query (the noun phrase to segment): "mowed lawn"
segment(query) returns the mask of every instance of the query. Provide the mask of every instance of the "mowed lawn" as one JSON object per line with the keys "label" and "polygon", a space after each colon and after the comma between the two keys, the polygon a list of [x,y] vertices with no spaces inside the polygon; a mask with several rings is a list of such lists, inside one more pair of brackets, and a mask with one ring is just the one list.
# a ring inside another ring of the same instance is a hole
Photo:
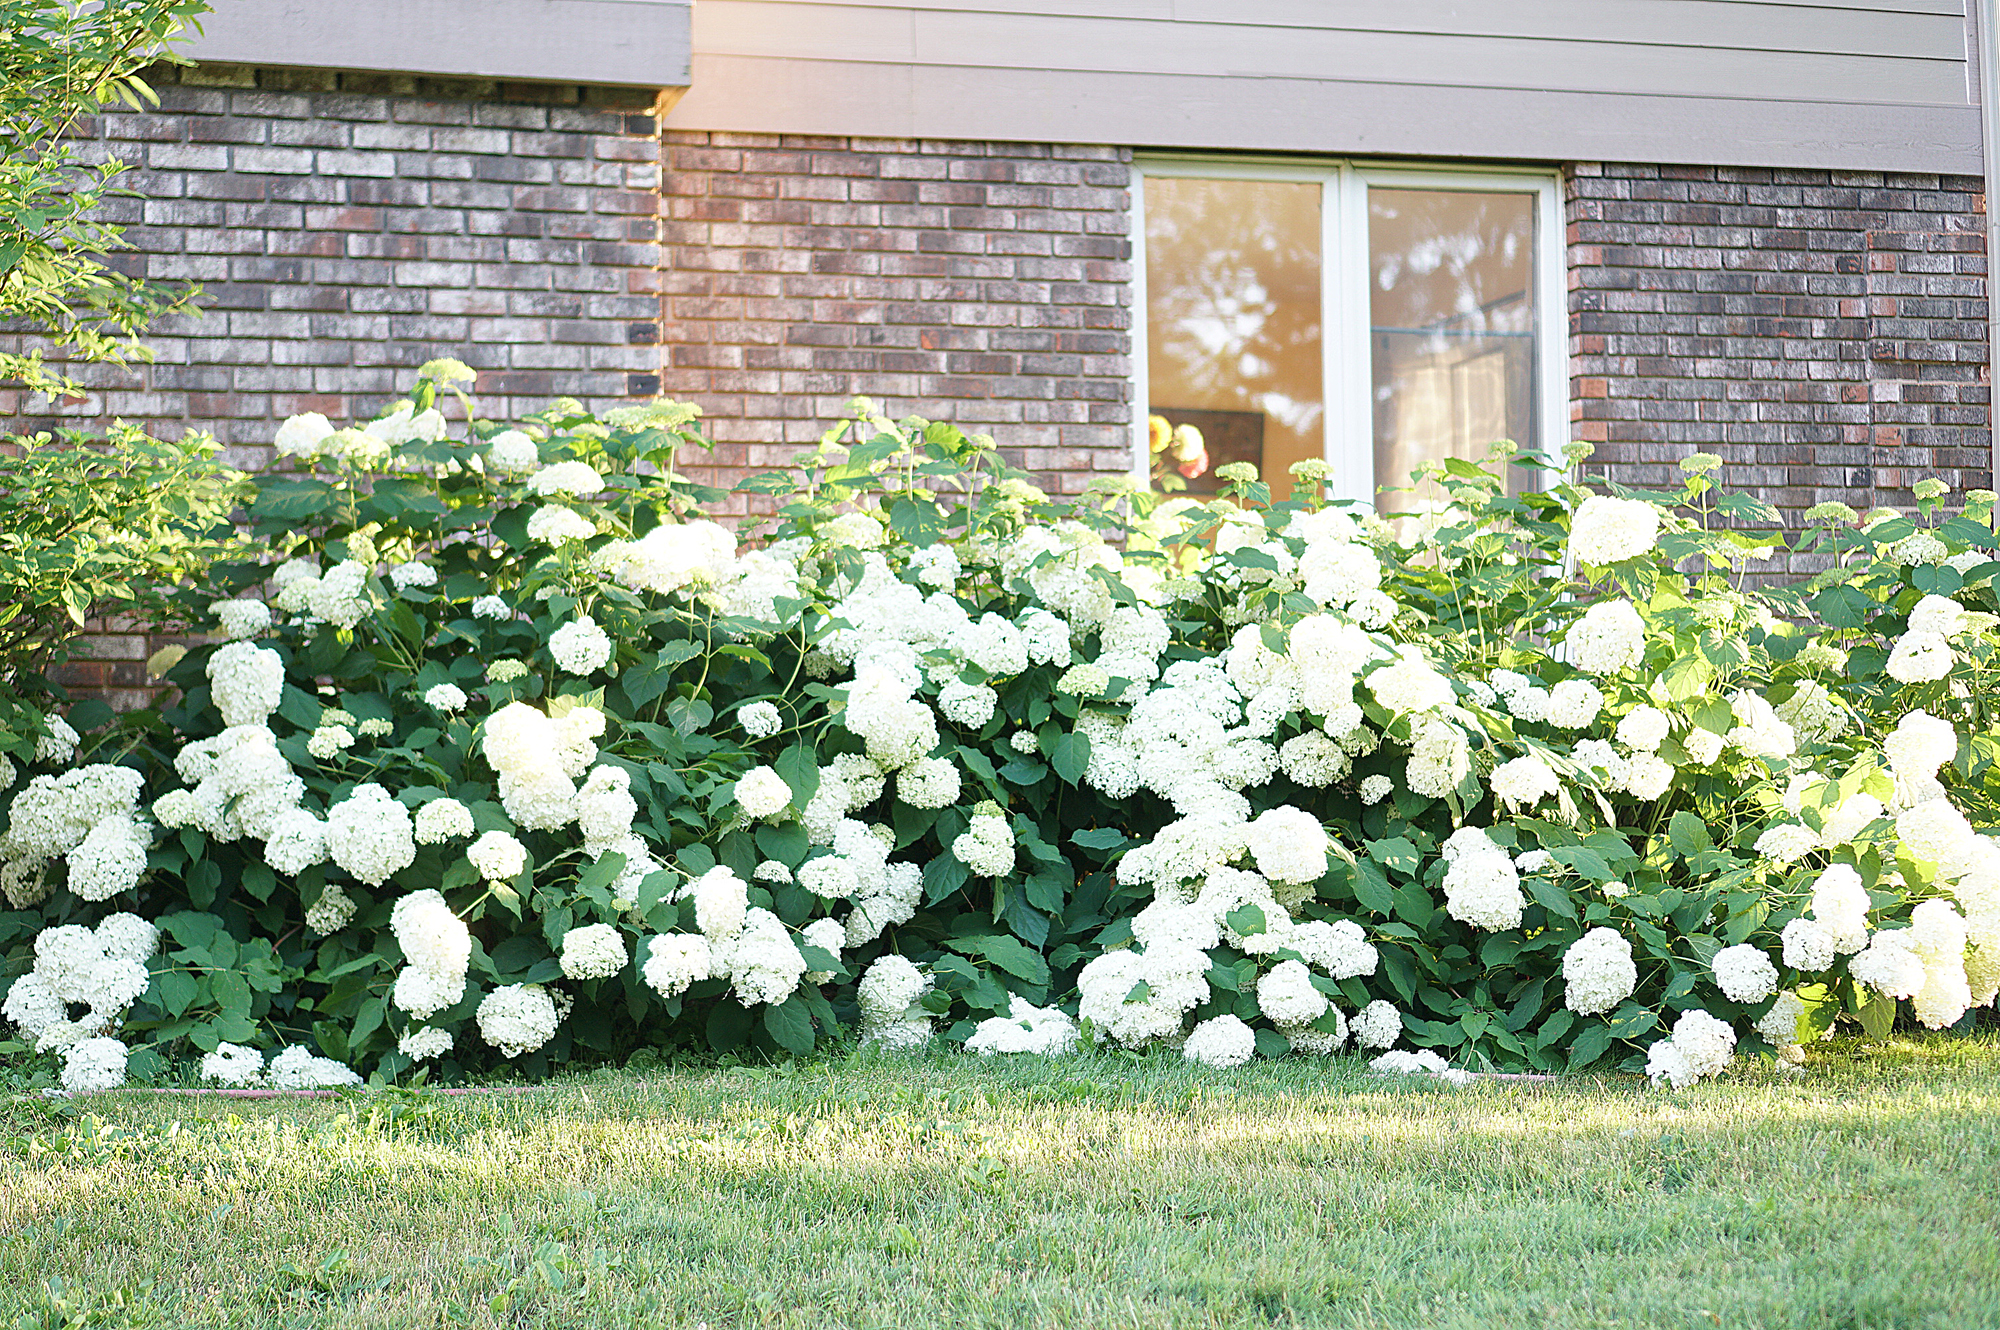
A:
{"label": "mowed lawn", "polygon": [[507,1096],[363,1095],[331,1101],[236,1101],[118,1093],[64,1104],[18,1094],[0,1104],[0,1326],[439,1326],[1156,1327],[1298,1325],[1428,1327],[2000,1327],[2000,1042],[1991,1035],[1822,1046],[1803,1075],[1750,1068],[1674,1096],[1611,1076],[1449,1087],[1368,1077],[1356,1061],[1260,1063],[1229,1073],[1195,1071],[1168,1057],[1005,1062],[860,1057],[781,1068],[628,1073]]}

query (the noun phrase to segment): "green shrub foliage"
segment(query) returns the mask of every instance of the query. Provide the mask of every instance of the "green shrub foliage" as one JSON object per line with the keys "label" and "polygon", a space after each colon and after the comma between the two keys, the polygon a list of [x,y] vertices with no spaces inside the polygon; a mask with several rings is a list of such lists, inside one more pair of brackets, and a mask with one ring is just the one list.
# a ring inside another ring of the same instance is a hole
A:
{"label": "green shrub foliage", "polygon": [[[1822,507],[1790,544],[1765,505],[1712,487],[1713,457],[1687,458],[1678,490],[1595,492],[1550,466],[1545,490],[1511,494],[1493,471],[1455,460],[1431,472],[1432,510],[1393,522],[1319,497],[1324,468],[1305,463],[1285,503],[1244,467],[1210,505],[1109,486],[1057,503],[1002,463],[990,440],[858,402],[798,466],[739,486],[773,517],[729,529],[701,512],[723,497],[675,469],[700,439],[692,409],[666,402],[594,415],[567,401],[517,426],[450,424],[436,407],[470,372],[435,362],[407,401],[359,429],[294,418],[247,512],[264,559],[225,567],[195,605],[223,638],[181,660],[161,752],[32,778],[0,843],[15,948],[6,1014],[89,1084],[129,1046],[137,1069],[191,1047],[213,1077],[297,1085],[361,1074],[524,1072],[674,1049],[803,1054],[825,1039],[1055,1052],[1082,1039],[1211,1062],[1368,1049],[1389,1067],[1628,1068],[1683,1085],[1746,1053],[1790,1055],[1838,1022],[1958,1024],[2000,986],[2000,868],[1980,827],[1992,823],[1993,496],[1974,493],[1948,518],[1927,486],[1918,517]],[[1780,586],[1749,571],[1787,547],[1824,572]]]}

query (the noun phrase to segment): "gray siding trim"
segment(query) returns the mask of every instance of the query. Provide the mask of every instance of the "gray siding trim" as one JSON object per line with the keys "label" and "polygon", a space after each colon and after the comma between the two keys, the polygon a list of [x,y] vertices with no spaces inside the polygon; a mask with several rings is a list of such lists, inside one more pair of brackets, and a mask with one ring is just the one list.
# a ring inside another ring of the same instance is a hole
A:
{"label": "gray siding trim", "polygon": [[227,0],[204,19],[204,32],[186,50],[197,61],[421,74],[439,76],[667,88],[686,87],[691,67],[691,0]]}
{"label": "gray siding trim", "polygon": [[1962,0],[1350,0],[701,0],[694,14],[695,80],[667,125],[692,130],[1126,145],[1147,147],[1542,161],[1611,160],[1969,173],[1979,170],[1980,150]]}
{"label": "gray siding trim", "polygon": [[1979,174],[1982,160],[1978,109],[1964,106],[1856,104],[1495,89],[1442,89],[1426,84],[992,69],[697,55],[692,88],[664,121],[665,128],[868,137],[1118,144],[1139,147],[1538,161],[1619,161]]}

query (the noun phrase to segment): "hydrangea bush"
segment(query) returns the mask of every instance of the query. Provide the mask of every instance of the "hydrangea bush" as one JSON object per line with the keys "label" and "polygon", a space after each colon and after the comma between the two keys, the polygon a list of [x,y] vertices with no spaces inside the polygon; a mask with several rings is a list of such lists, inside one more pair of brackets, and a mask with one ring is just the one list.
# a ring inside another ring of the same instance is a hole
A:
{"label": "hydrangea bush", "polygon": [[1713,457],[1688,458],[1678,491],[1596,493],[1552,468],[1547,489],[1512,495],[1492,471],[1454,460],[1429,476],[1446,503],[1396,523],[1319,498],[1325,468],[1302,463],[1283,503],[1246,467],[1225,467],[1226,498],[1206,505],[1109,484],[1059,505],[1002,463],[990,440],[857,404],[794,469],[744,482],[776,515],[732,530],[702,514],[720,496],[677,473],[696,413],[666,402],[592,415],[569,401],[518,425],[451,423],[437,406],[470,372],[434,362],[407,401],[357,428],[306,415],[286,422],[247,515],[268,558],[223,568],[198,603],[219,640],[182,660],[165,749],[35,777],[14,798],[0,878],[21,935],[4,1015],[45,1047],[67,1048],[77,1085],[113,1084],[111,1043],[151,1061],[191,1046],[212,1080],[305,1086],[436,1066],[451,1074],[685,1049],[803,1053],[832,1037],[908,1049],[936,1040],[989,1054],[1167,1046],[1208,1065],[1365,1049],[1389,1070],[1623,1068],[1682,1086],[1751,1053],[1788,1057],[1845,1018],[1881,1034],[1901,1009],[1932,1029],[1959,1023],[2000,989],[2000,858],[1979,828],[1995,822],[1993,495],[1974,494],[1948,519],[1927,484],[1918,517],[1820,507],[1798,549],[1825,569],[1803,584],[1760,584],[1748,570],[1786,543],[1768,508],[1712,488]]}

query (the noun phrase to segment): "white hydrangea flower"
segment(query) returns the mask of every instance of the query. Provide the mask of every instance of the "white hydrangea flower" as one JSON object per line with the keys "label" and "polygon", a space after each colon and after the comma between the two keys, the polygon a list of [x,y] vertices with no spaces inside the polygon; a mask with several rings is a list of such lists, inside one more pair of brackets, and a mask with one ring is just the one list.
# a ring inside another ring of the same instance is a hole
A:
{"label": "white hydrangea flower", "polygon": [[216,600],[209,607],[210,613],[216,616],[223,635],[230,640],[250,639],[260,635],[269,629],[272,623],[270,607],[264,601],[249,599]]}
{"label": "white hydrangea flower", "polygon": [[560,504],[547,504],[538,508],[529,518],[526,529],[527,536],[531,540],[554,546],[574,541],[586,541],[598,534],[595,524],[578,512]]}
{"label": "white hydrangea flower", "polygon": [[463,711],[470,700],[463,689],[453,683],[440,683],[426,690],[422,698],[426,705],[441,713],[448,715]]}
{"label": "white hydrangea flower", "polygon": [[1799,1023],[1806,1011],[1805,1003],[1793,992],[1780,992],[1776,996],[1769,1011],[1755,1022],[1755,1028],[1758,1034],[1774,1047],[1782,1051],[1799,1043]]}
{"label": "white hydrangea flower", "polygon": [[1637,989],[1637,971],[1629,941],[1609,927],[1595,927],[1564,951],[1562,970],[1566,982],[1565,1003],[1569,1010],[1581,1015],[1598,1015],[1613,1010]]}
{"label": "white hydrangea flower", "polygon": [[398,1050],[413,1061],[419,1063],[442,1056],[452,1050],[455,1038],[451,1032],[439,1027],[422,1027],[405,1032],[398,1041]]}
{"label": "white hydrangea flower", "polygon": [[1305,1026],[1320,1018],[1328,1008],[1329,1000],[1313,985],[1311,973],[1301,961],[1285,961],[1275,966],[1258,981],[1256,994],[1259,1010],[1276,1025]]}
{"label": "white hydrangea flower", "polygon": [[1722,992],[1733,1001],[1747,1004],[1761,1001],[1777,990],[1778,971],[1763,950],[1747,943],[1723,948],[1712,958],[1711,967]]}
{"label": "white hydrangea flower", "polygon": [[1199,1022],[1188,1035],[1182,1049],[1184,1059],[1217,1069],[1224,1069],[1245,1064],[1255,1055],[1255,1034],[1249,1027],[1235,1015],[1223,1015]]}
{"label": "white hydrangea flower", "polygon": [[1518,927],[1526,904],[1512,858],[1481,829],[1467,826],[1459,829],[1441,847],[1448,864],[1444,880],[1447,913],[1454,918],[1488,932]]}
{"label": "white hydrangea flower", "polygon": [[1508,761],[1496,768],[1488,779],[1496,798],[1509,810],[1532,807],[1560,790],[1560,783],[1553,769],[1538,754],[1528,754]]}
{"label": "white hydrangea flower", "polygon": [[344,870],[368,886],[378,886],[415,862],[416,848],[413,823],[409,812],[380,785],[372,782],[357,785],[348,797],[328,809],[326,837],[329,856]]}
{"label": "white hydrangea flower", "polygon": [[762,820],[774,818],[789,811],[793,795],[790,787],[774,769],[768,766],[758,766],[745,773],[735,784],[733,797],[745,816],[753,820]]}
{"label": "white hydrangea flower", "polygon": [[485,880],[491,883],[510,882],[526,870],[528,862],[527,848],[515,837],[503,831],[493,830],[482,834],[467,848],[466,857]]}
{"label": "white hydrangea flower", "polygon": [[1291,806],[1270,808],[1242,828],[1246,847],[1263,875],[1276,883],[1313,883],[1326,873],[1329,841],[1323,826],[1312,814]]}
{"label": "white hydrangea flower", "polygon": [[307,587],[306,608],[313,617],[342,630],[354,628],[372,607],[373,597],[367,584],[371,569],[366,564],[350,559],[338,564],[315,582],[309,584],[301,580],[296,586]]}
{"label": "white hydrangea flower", "polygon": [[290,1091],[337,1088],[359,1085],[362,1079],[357,1073],[336,1061],[311,1054],[302,1046],[295,1045],[284,1049],[271,1059],[267,1072],[267,1081],[274,1090]]}
{"label": "white hydrangea flower", "polygon": [[1910,929],[1880,931],[1873,934],[1865,948],[1853,956],[1849,963],[1849,974],[1858,983],[1863,984],[1890,998],[1913,999],[1925,983],[1925,965]]}
{"label": "white hydrangea flower", "polygon": [[257,1085],[264,1077],[264,1056],[258,1049],[224,1041],[214,1051],[204,1055],[200,1062],[199,1073],[204,1080],[215,1081],[225,1087],[239,1088]]}
{"label": "white hydrangea flower", "polygon": [[1376,999],[1356,1013],[1349,1025],[1358,1047],[1370,1049],[1386,1049],[1392,1047],[1402,1034],[1403,1022],[1401,1013],[1388,1001]]}
{"label": "white hydrangea flower", "polygon": [[205,670],[211,686],[211,699],[228,727],[263,725],[277,708],[284,685],[284,664],[278,652],[239,640],[220,647],[210,657]]}
{"label": "white hydrangea flower", "polygon": [[726,866],[717,865],[695,880],[689,888],[695,902],[697,928],[713,944],[733,937],[743,928],[748,908],[747,884]]}
{"label": "white hydrangea flower", "polygon": [[306,911],[304,921],[311,932],[323,936],[332,934],[350,922],[359,907],[338,883],[326,883],[322,888],[319,897]]}
{"label": "white hydrangea flower", "polygon": [[1931,594],[1923,596],[1907,617],[1907,628],[1913,631],[1932,633],[1946,638],[1957,635],[1961,630],[1966,616],[1963,607],[1952,598]]}
{"label": "white hydrangea flower", "polygon": [[476,1016],[481,1037],[507,1057],[514,1058],[539,1049],[553,1037],[562,1017],[556,1001],[543,986],[514,984],[496,989],[481,1001]]}
{"label": "white hydrangea flower", "polygon": [[709,941],[701,934],[667,934],[654,936],[648,942],[641,976],[662,998],[670,999],[681,995],[691,984],[712,977],[713,961]]}
{"label": "white hydrangea flower", "polygon": [[389,570],[388,578],[397,591],[406,592],[414,588],[423,588],[435,586],[439,580],[437,571],[431,564],[413,560],[393,565]]}
{"label": "white hydrangea flower", "polygon": [[1645,648],[1645,625],[1637,609],[1627,600],[1613,599],[1593,603],[1568,630],[1564,643],[1569,663],[1587,673],[1599,676],[1617,674],[1636,667],[1643,661]]}
{"label": "white hydrangea flower", "polygon": [[551,656],[559,668],[570,674],[584,676],[604,667],[613,655],[613,642],[589,615],[580,615],[577,619],[558,628],[551,634],[548,643]]}
{"label": "white hydrangea flower", "polygon": [[469,807],[458,800],[450,798],[438,798],[427,801],[419,808],[414,820],[414,835],[418,843],[429,845],[439,844],[454,838],[471,835],[476,827]]}
{"label": "white hydrangea flower", "polygon": [[122,1042],[114,1038],[98,1036],[78,1040],[64,1047],[64,1062],[61,1078],[62,1087],[71,1093],[92,1093],[117,1089],[125,1083],[127,1075],[128,1050]]}
{"label": "white hydrangea flower", "polygon": [[563,935],[560,951],[560,966],[565,977],[575,980],[611,978],[623,970],[628,960],[624,939],[616,927],[608,924],[596,923],[572,928]]}
{"label": "white hydrangea flower", "polygon": [[1800,916],[1788,922],[1782,930],[1783,962],[1786,968],[1808,973],[1822,972],[1832,965],[1837,955],[1835,936],[1823,923]]}
{"label": "white hydrangea flower", "polygon": [[1772,826],[1761,833],[1755,844],[1756,852],[1781,865],[1789,864],[1820,849],[1820,836],[1807,827],[1794,823],[1781,823]]}
{"label": "white hydrangea flower", "polygon": [[289,456],[309,459],[318,455],[321,446],[335,431],[330,421],[321,413],[314,412],[291,416],[279,427],[274,440],[274,450],[279,457]]}
{"label": "white hydrangea flower", "polygon": [[896,773],[896,796],[899,801],[914,808],[931,809],[948,807],[957,801],[961,792],[962,780],[958,769],[950,760],[942,758],[922,758]]}
{"label": "white hydrangea flower", "polygon": [[1022,1054],[1060,1056],[1075,1051],[1079,1035],[1077,1024],[1057,1007],[1038,1008],[1015,994],[1010,999],[1009,1014],[1004,1017],[993,1017],[980,1022],[965,1044],[966,1051],[984,1056]]}
{"label": "white hydrangea flower", "polygon": [[69,890],[80,899],[96,902],[136,888],[145,874],[153,832],[149,824],[130,813],[116,812],[99,819],[76,847],[67,854]]}
{"label": "white hydrangea flower", "polygon": [[969,867],[975,875],[986,877],[1005,877],[1013,871],[1016,857],[1013,829],[1007,820],[996,812],[985,813],[975,812],[969,821],[968,830],[954,839],[951,848],[953,856]]}
{"label": "white hydrangea flower", "polygon": [[1897,682],[1908,685],[1939,681],[1946,677],[1955,663],[1955,657],[1946,638],[1938,633],[1913,629],[1899,637],[1884,668],[1886,673]]}
{"label": "white hydrangea flower", "polygon": [[1700,1079],[1719,1074],[1733,1057],[1736,1035],[1729,1025],[1697,1009],[1682,1012],[1674,1026],[1672,1034],[1651,1046],[1648,1051],[1647,1073],[1655,1085],[1681,1089]]}
{"label": "white hydrangea flower", "polygon": [[1573,515],[1567,550],[1578,562],[1602,566],[1641,556],[1656,547],[1661,514],[1654,505],[1644,500],[1627,500],[1594,494],[1582,502]]}
{"label": "white hydrangea flower", "polygon": [[1602,709],[1605,699],[1603,693],[1588,681],[1572,679],[1559,682],[1551,688],[1548,710],[1548,722],[1559,728],[1577,730],[1589,727]]}
{"label": "white hydrangea flower", "polygon": [[1720,756],[1726,744],[1724,736],[1706,728],[1696,727],[1691,729],[1682,744],[1690,759],[1698,766],[1711,766]]}
{"label": "white hydrangea flower", "polygon": [[755,906],[746,912],[741,930],[716,949],[722,965],[726,967],[736,999],[746,1005],[781,1004],[795,992],[808,967],[788,927],[770,910]]}
{"label": "white hydrangea flower", "polygon": [[1616,730],[1616,737],[1619,742],[1636,751],[1655,752],[1670,732],[1670,719],[1666,712],[1649,705],[1639,705],[1621,719]]}
{"label": "white hydrangea flower", "polygon": [[776,705],[768,701],[758,701],[743,706],[737,713],[737,720],[749,738],[759,740],[776,735],[783,726],[783,718]]}
{"label": "white hydrangea flower", "polygon": [[1453,1084],[1462,1083],[1470,1079],[1470,1073],[1451,1068],[1442,1056],[1431,1050],[1385,1052],[1370,1062],[1371,1075],[1434,1075]]}
{"label": "white hydrangea flower", "polygon": [[530,477],[528,484],[532,492],[543,497],[560,496],[578,498],[592,497],[604,490],[604,477],[587,463],[576,461],[563,461],[544,466]]}
{"label": "white hydrangea flower", "polygon": [[513,617],[513,612],[503,597],[489,594],[475,598],[471,604],[470,611],[474,618],[486,620],[504,620]]}
{"label": "white hydrangea flower", "polygon": [[1374,774],[1364,778],[1359,787],[1360,798],[1364,805],[1372,806],[1390,794],[1394,787],[1393,781],[1390,777],[1380,774]]}
{"label": "white hydrangea flower", "polygon": [[519,430],[508,429],[495,434],[488,441],[487,462],[497,472],[511,476],[525,475],[536,470],[540,465],[538,446],[531,436]]}
{"label": "white hydrangea flower", "polygon": [[342,752],[352,748],[357,740],[355,734],[345,726],[333,725],[322,725],[309,736],[306,746],[309,755],[320,761],[329,761]]}

